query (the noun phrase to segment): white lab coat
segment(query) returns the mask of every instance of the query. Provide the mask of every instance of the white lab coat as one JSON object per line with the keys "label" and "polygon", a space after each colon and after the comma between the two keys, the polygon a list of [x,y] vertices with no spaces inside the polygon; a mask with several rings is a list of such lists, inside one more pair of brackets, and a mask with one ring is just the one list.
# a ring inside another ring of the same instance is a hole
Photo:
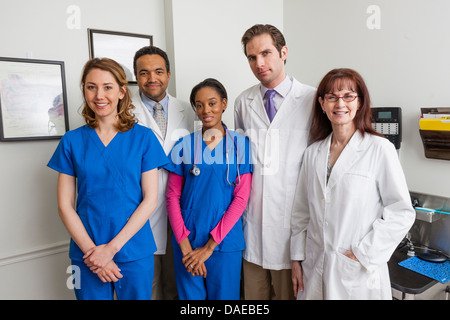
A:
{"label": "white lab coat", "polygon": [[[327,138],[311,145],[305,152],[292,217],[291,260],[302,260],[304,291],[298,294],[298,299],[391,299],[391,289],[387,263],[396,247],[411,227],[415,219],[415,212],[412,207],[409,193],[403,172],[394,146],[387,139],[368,134],[362,135],[357,130],[336,161],[327,185],[326,181],[328,156],[332,134]],[[343,255],[346,250],[352,250],[359,262],[353,260]]]}
{"label": "white lab coat", "polygon": [[292,87],[270,124],[264,107],[259,84],[252,87],[243,92],[236,100],[235,107],[235,127],[238,132],[243,133],[249,137],[251,143],[253,164],[252,187],[247,208],[243,215],[243,224],[246,247],[243,257],[248,261],[271,270],[291,269],[291,263],[289,251],[290,231],[290,220],[295,190],[303,154],[308,144],[309,131],[312,112],[312,107],[316,89],[303,84],[294,79]]}
{"label": "white lab coat", "polygon": [[[132,97],[132,102],[135,107],[134,112],[135,115],[141,125],[151,128],[162,145],[166,155],[170,152],[175,143],[180,138],[194,131],[195,113],[188,103],[179,100],[169,95],[168,110],[168,125],[165,139],[163,140],[161,132],[152,115],[142,102],[139,91]],[[165,254],[167,241],[167,222],[168,218],[167,214],[165,197],[168,177],[168,172],[165,170],[159,170],[159,179],[158,202],[157,207],[150,218],[150,222],[153,234],[157,247],[155,254]]]}

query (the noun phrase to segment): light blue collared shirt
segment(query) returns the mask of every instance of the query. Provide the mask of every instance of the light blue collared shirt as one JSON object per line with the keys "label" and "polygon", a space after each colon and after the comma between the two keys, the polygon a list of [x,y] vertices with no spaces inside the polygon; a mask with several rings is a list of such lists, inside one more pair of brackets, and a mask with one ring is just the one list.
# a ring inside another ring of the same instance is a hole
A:
{"label": "light blue collared shirt", "polygon": [[[149,111],[152,116],[154,115],[154,106],[157,102],[147,97],[144,93],[140,92],[140,96],[143,103]],[[163,109],[163,113],[165,117],[165,118],[167,122],[168,116],[168,108],[169,96],[166,91],[166,94],[164,98],[160,101],[158,102],[162,105]]]}

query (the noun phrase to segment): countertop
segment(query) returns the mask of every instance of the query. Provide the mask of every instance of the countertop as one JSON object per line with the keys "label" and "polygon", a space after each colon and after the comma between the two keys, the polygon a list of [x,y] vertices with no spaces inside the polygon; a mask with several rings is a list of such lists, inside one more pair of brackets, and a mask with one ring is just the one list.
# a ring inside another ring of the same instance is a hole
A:
{"label": "countertop", "polygon": [[412,294],[419,294],[425,291],[431,287],[438,283],[438,281],[398,265],[398,263],[409,258],[406,253],[405,249],[401,249],[395,251],[392,256],[388,263],[391,285],[391,287],[405,293]]}

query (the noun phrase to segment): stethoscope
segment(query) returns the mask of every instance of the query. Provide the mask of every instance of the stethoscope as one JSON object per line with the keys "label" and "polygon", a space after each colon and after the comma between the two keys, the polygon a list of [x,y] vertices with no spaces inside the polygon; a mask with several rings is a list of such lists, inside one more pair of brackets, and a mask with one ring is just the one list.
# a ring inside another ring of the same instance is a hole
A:
{"label": "stethoscope", "polygon": [[[240,181],[239,165],[238,161],[239,157],[239,153],[237,145],[228,129],[224,127],[225,131],[226,149],[227,176],[227,180],[228,184],[236,186],[240,185],[241,179]],[[236,162],[238,182],[234,182],[230,183],[229,178],[229,153],[230,149],[228,147],[228,135],[234,143],[235,148],[237,157],[236,156],[237,161]],[[199,167],[197,166],[200,154],[200,150],[203,148],[198,148],[198,145],[201,145],[202,134],[201,130],[197,137],[197,147],[195,144],[194,147],[195,151],[193,167],[188,171],[195,176],[199,176],[201,172]]]}

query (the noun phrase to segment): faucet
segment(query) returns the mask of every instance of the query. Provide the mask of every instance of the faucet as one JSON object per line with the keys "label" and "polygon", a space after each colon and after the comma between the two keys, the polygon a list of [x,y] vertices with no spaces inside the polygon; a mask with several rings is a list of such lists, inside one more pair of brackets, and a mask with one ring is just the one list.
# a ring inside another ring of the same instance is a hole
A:
{"label": "faucet", "polygon": [[414,246],[410,238],[411,236],[412,235],[408,232],[405,238],[406,238],[407,244],[409,248],[407,254],[407,256],[414,257],[415,255]]}

